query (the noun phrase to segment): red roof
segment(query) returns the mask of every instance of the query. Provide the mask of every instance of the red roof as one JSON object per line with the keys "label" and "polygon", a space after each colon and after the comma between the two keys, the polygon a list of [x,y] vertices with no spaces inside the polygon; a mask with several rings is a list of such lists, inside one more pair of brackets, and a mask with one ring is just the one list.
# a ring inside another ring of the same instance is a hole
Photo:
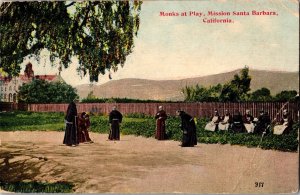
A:
{"label": "red roof", "polygon": [[29,79],[27,76],[23,75],[19,75],[19,78],[24,81],[30,80]]}
{"label": "red roof", "polygon": [[4,77],[0,75],[0,80],[6,82],[8,82],[13,78],[9,77]]}
{"label": "red roof", "polygon": [[[57,77],[57,75],[35,75],[34,77],[37,79],[51,81],[55,80]],[[23,75],[19,75],[19,78],[23,81],[28,81],[32,79],[27,77],[28,76]],[[4,77],[0,75],[0,80],[1,80],[5,82],[10,82],[8,81],[12,80],[7,77]]]}
{"label": "red roof", "polygon": [[57,77],[57,75],[36,75],[34,76],[36,79],[45,80],[52,81],[56,79]]}
{"label": "red roof", "polygon": [[[37,79],[49,81],[52,81],[56,79],[57,77],[57,75],[34,75],[34,73],[32,69],[32,64],[29,62],[26,66],[24,73],[26,75],[22,75],[20,74],[19,76],[20,80],[24,81],[28,81],[32,79],[33,77]],[[0,75],[0,80],[6,82],[10,82],[12,78],[6,77],[4,77]]]}

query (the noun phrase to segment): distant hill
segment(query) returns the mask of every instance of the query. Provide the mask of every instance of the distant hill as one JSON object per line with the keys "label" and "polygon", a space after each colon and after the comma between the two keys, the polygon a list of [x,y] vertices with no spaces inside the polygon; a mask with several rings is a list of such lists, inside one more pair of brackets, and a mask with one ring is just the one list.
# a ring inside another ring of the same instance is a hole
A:
{"label": "distant hill", "polygon": [[[165,100],[183,100],[184,96],[181,92],[182,88],[187,85],[194,85],[198,84],[206,87],[211,85],[215,85],[219,83],[224,84],[224,83],[233,79],[234,74],[239,73],[241,70],[236,70],[230,72],[206,76],[174,80],[153,80],[129,78],[127,79],[113,80],[101,85],[94,85],[91,89],[88,84],[84,85],[80,85],[76,87],[81,98],[85,98],[88,94],[90,90],[93,90],[95,96],[99,97],[108,98],[112,97],[142,99]],[[250,70],[249,73],[252,78],[251,83],[251,91],[253,91],[263,87],[270,89],[273,95],[283,90],[299,90],[299,76],[298,72],[286,72],[272,71],[254,70]]]}

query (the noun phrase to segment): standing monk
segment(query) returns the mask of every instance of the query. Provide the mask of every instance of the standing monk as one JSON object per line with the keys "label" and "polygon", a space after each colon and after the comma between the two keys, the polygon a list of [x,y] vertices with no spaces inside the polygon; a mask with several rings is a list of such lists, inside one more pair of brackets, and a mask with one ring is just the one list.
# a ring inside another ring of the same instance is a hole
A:
{"label": "standing monk", "polygon": [[71,102],[68,107],[67,110],[67,112],[65,118],[66,127],[65,132],[64,141],[63,139],[63,144],[65,144],[69,146],[75,146],[79,144],[77,137],[77,111],[76,104],[73,102]]}
{"label": "standing monk", "polygon": [[155,138],[159,140],[163,140],[166,139],[165,121],[167,119],[167,115],[165,111],[164,111],[162,106],[159,106],[159,110],[156,114],[155,116],[156,122],[156,129]]}
{"label": "standing monk", "polygon": [[109,135],[109,140],[120,140],[120,125],[119,125],[122,121],[122,117],[123,117],[121,113],[116,109],[116,107],[115,105],[109,115],[109,119],[110,129],[111,127]]}
{"label": "standing monk", "polygon": [[192,116],[191,116],[183,111],[176,111],[176,113],[181,119],[181,130],[183,131],[182,142],[182,147],[194,147],[194,145],[197,145],[197,141],[196,128],[195,122]]}

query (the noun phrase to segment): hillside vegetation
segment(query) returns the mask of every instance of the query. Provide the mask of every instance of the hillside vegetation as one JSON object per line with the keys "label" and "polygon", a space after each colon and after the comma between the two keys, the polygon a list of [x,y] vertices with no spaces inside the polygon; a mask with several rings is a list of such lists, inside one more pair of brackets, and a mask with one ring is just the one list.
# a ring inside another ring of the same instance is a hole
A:
{"label": "hillside vegetation", "polygon": [[[238,74],[241,70],[241,69],[233,71],[214,75],[191,78],[176,80],[153,80],[130,78],[127,79],[113,80],[101,85],[94,85],[91,87],[88,85],[80,85],[76,87],[80,98],[86,98],[91,90],[95,96],[99,98],[109,98],[113,97],[118,98],[127,98],[148,100],[159,100],[170,101],[168,100],[177,101],[184,100],[184,96],[181,92],[181,89],[187,86],[199,84],[200,85],[206,87],[220,83],[225,83],[231,80],[235,74]],[[250,69],[249,73],[252,79],[250,88],[252,92],[263,87],[270,89],[272,96],[284,90],[299,90],[299,77],[298,72],[284,72],[274,71],[252,70]]]}

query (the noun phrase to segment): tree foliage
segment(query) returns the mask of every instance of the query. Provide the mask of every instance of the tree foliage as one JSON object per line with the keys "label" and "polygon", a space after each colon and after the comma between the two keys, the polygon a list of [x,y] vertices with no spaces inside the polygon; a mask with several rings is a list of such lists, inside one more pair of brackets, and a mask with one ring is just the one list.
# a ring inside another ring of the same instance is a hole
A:
{"label": "tree foliage", "polygon": [[162,102],[166,103],[166,101],[154,100],[146,100],[138,99],[122,98],[100,98],[94,97],[96,98],[85,98],[80,101],[83,103],[162,103]]}
{"label": "tree foliage", "polygon": [[73,55],[79,59],[78,73],[85,75],[89,73],[91,81],[98,81],[98,76],[110,70],[117,71],[119,65],[123,66],[127,56],[131,53],[134,46],[134,36],[138,33],[140,19],[139,14],[141,6],[141,2],[137,1],[84,1],[80,2],[58,1],[31,2],[3,2],[0,6],[0,26],[1,42],[0,46],[1,70],[12,76],[17,76],[20,71],[20,65],[27,56],[33,57],[38,61],[40,52],[45,48],[50,52],[50,60],[53,64],[55,60],[59,59],[61,65],[67,68],[71,62]]}
{"label": "tree foliage", "polygon": [[233,80],[225,84],[224,84],[220,97],[220,101],[228,101],[235,102],[247,99],[248,97],[248,93],[250,90],[251,77],[250,77],[249,73],[249,69],[250,68],[246,67],[242,69],[240,73],[242,75],[235,74]]}
{"label": "tree foliage", "polygon": [[271,93],[269,89],[264,87],[262,88],[257,90],[252,93],[251,92],[250,99],[248,100],[255,101],[270,101],[274,98],[271,95]]}
{"label": "tree foliage", "polygon": [[185,101],[191,102],[196,101],[205,102],[218,101],[218,98],[220,94],[222,87],[221,83],[215,86],[211,86],[208,88],[206,88],[197,84],[195,87],[191,86],[184,86],[186,87],[182,89],[182,93],[183,93],[185,97]]}
{"label": "tree foliage", "polygon": [[233,79],[223,85],[219,84],[207,88],[199,85],[193,86],[186,86],[181,90],[184,95],[185,101],[190,102],[196,102],[194,101],[203,102],[211,102],[218,101],[223,102],[254,101],[295,101],[296,99],[297,91],[293,90],[285,90],[273,96],[268,88],[263,87],[251,93],[250,92],[251,77],[250,76],[248,67],[243,68],[239,74],[241,75],[235,74]]}
{"label": "tree foliage", "polygon": [[[260,102],[271,101],[279,101],[283,102],[290,101],[297,101],[297,91],[293,90],[285,90],[278,93],[274,96],[271,95],[271,91],[267,88],[263,87],[249,94],[250,86],[248,82],[241,82],[242,79],[236,76],[235,76],[233,80],[223,85],[219,84],[207,88],[197,84],[196,86],[186,86],[181,90],[184,95],[184,100],[188,102],[215,102],[217,101],[222,102],[233,101],[231,102],[242,101],[256,101]],[[241,85],[241,83],[245,83],[245,85]],[[240,84],[238,88],[238,83]],[[244,77],[247,78],[248,76]]]}
{"label": "tree foliage", "polygon": [[274,99],[277,101],[283,101],[296,100],[297,91],[293,90],[286,90],[282,91],[279,93],[275,95]]}
{"label": "tree foliage", "polygon": [[78,96],[75,89],[71,86],[65,83],[61,82],[50,82],[43,80],[36,79],[31,82],[23,85],[19,88],[18,98],[19,102],[34,103],[68,103],[72,101],[77,98],[78,98]]}
{"label": "tree foliage", "polygon": [[93,91],[90,91],[87,96],[86,99],[89,99],[87,100],[98,98],[94,95]]}
{"label": "tree foliage", "polygon": [[249,94],[248,93],[250,90],[250,86],[251,78],[249,74],[249,69],[250,68],[246,67],[241,70],[240,75],[236,74],[235,74],[233,79],[229,82],[225,83],[224,85],[220,84],[215,85],[208,88],[202,86],[196,85],[195,87],[191,86],[187,86],[181,90],[185,97],[185,101],[191,101],[189,102],[198,101],[202,102],[204,101],[208,102],[209,101],[220,101],[224,102],[229,101],[234,102],[248,99]]}

